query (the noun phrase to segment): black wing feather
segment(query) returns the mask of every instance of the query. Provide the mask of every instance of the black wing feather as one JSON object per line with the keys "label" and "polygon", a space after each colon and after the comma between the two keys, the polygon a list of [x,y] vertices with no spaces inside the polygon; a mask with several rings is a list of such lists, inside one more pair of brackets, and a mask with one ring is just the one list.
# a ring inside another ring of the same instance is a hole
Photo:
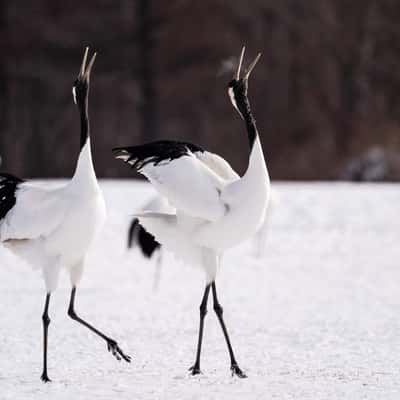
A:
{"label": "black wing feather", "polygon": [[157,141],[135,146],[114,148],[113,151],[116,158],[122,158],[125,162],[130,164],[135,169],[139,170],[148,163],[153,163],[156,165],[163,161],[170,161],[184,156],[188,156],[190,151],[191,153],[199,152],[204,152],[204,149],[197,145],[186,142],[164,140],[162,141]]}
{"label": "black wing feather", "polygon": [[16,196],[15,194],[19,184],[20,184],[24,181],[12,175],[3,173],[4,174],[0,174],[0,220],[4,218],[11,208],[13,208],[16,202]]}
{"label": "black wing feather", "polygon": [[156,241],[153,236],[144,229],[139,223],[138,218],[133,219],[128,232],[128,248],[132,248],[135,243],[139,246],[144,256],[150,259],[154,252],[161,247],[161,244]]}

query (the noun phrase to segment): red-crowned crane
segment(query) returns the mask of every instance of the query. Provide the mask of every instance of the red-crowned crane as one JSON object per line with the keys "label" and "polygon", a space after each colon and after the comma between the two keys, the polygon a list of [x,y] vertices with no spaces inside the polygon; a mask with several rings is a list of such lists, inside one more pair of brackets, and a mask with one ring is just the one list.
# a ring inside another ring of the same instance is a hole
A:
{"label": "red-crowned crane", "polygon": [[78,107],[80,115],[80,151],[75,172],[71,180],[64,186],[55,188],[33,182],[27,182],[8,174],[0,174],[0,241],[7,247],[34,267],[42,270],[46,289],[46,296],[43,317],[43,371],[41,377],[42,381],[49,382],[47,367],[48,330],[50,319],[48,313],[51,295],[58,283],[60,269],[64,267],[69,273],[72,286],[68,315],[74,320],[83,325],[105,340],[108,350],[119,360],[130,361],[130,357],[124,354],[115,340],[107,336],[77,315],[75,311],[75,301],[76,291],[84,269],[86,256],[90,245],[105,221],[106,211],[104,200],[96,177],[91,154],[88,102],[90,77],[96,54],[93,55],[87,66],[88,47],[86,48],[79,74],[73,85],[73,98]]}
{"label": "red-crowned crane", "polygon": [[121,159],[146,177],[160,194],[176,209],[176,213],[146,212],[136,215],[141,225],[154,236],[157,241],[173,252],[187,263],[197,265],[203,268],[206,274],[206,285],[200,308],[200,320],[199,335],[195,363],[190,369],[193,375],[200,373],[200,359],[204,320],[207,310],[207,300],[211,289],[213,297],[213,306],[223,331],[228,348],[232,373],[242,378],[247,377],[237,363],[223,317],[223,310],[217,298],[216,277],[222,253],[227,249],[238,244],[254,235],[264,221],[270,190],[270,181],[258,132],[247,95],[249,76],[260,57],[260,53],[241,78],[240,73],[244,52],[243,47],[236,76],[228,85],[228,93],[232,103],[245,123],[249,145],[249,160],[246,172],[241,178],[222,157],[207,151],[195,144],[175,141],[159,141],[131,147],[122,147],[114,149],[115,157]]}

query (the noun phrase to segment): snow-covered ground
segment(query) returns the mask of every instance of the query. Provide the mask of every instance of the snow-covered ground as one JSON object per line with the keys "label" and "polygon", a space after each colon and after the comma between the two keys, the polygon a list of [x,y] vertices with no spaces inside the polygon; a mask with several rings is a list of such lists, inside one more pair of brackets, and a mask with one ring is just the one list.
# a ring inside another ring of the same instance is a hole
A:
{"label": "snow-covered ground", "polygon": [[198,309],[204,286],[202,272],[177,264],[172,257],[166,257],[158,293],[152,291],[154,264],[142,259],[138,251],[126,251],[126,233],[131,213],[154,193],[147,184],[128,181],[103,181],[103,186],[108,206],[108,220],[102,235],[93,247],[77,299],[77,312],[117,339],[123,350],[134,357],[131,364],[119,363],[107,352],[105,344],[66,316],[69,294],[69,278],[64,274],[50,306],[49,373],[54,382],[45,386],[40,380],[42,352],[42,334],[41,317],[44,300],[43,284],[40,275],[19,261],[4,249],[0,248],[0,400],[58,399],[301,399],[400,399],[400,185],[302,184],[276,184],[280,200],[272,215],[264,259],[256,259],[251,241],[227,253],[217,282],[220,298],[240,366],[247,372],[249,379],[242,380],[229,376],[229,361],[223,337],[211,306],[207,315],[202,360],[203,375],[191,378],[186,371],[194,361],[199,316]]}

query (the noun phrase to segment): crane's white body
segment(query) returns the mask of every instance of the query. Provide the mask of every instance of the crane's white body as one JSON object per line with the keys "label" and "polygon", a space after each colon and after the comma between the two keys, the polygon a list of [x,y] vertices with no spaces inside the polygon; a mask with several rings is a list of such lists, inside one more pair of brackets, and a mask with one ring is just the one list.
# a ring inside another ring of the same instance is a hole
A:
{"label": "crane's white body", "polygon": [[215,280],[221,253],[226,249],[236,245],[254,235],[264,221],[269,196],[270,182],[258,134],[251,151],[248,168],[243,177],[239,177],[224,159],[214,154],[207,152],[190,153],[177,159],[159,163],[148,163],[141,170],[162,196],[166,197],[172,206],[176,208],[176,213],[161,213],[147,212],[137,215],[142,225],[162,244],[187,263],[205,268],[208,283]]}
{"label": "crane's white body", "polygon": [[84,265],[84,260],[93,239],[104,223],[106,212],[103,196],[98,184],[93,166],[90,145],[90,137],[80,152],[75,173],[71,181],[62,187],[54,188],[48,188],[41,184],[26,182],[20,184],[15,194],[16,204],[0,222],[0,240],[7,247],[34,267],[42,269],[47,291],[50,292],[56,289],[60,268],[64,267],[69,270],[73,286],[77,284],[81,276]]}
{"label": "crane's white body", "polygon": [[215,281],[223,252],[254,235],[264,221],[269,198],[270,182],[259,137],[248,99],[248,77],[259,59],[260,53],[250,65],[241,79],[240,74],[245,48],[243,47],[236,76],[228,85],[228,91],[233,105],[245,122],[249,141],[250,153],[248,167],[244,175],[240,178],[232,169],[227,162],[217,155],[205,151],[200,147],[192,143],[168,140],[158,141],[136,146],[113,148],[116,158],[123,160],[148,178],[161,195],[166,197],[171,205],[176,209],[175,213],[163,213],[147,212],[136,215],[142,225],[154,236],[157,241],[172,251],[187,263],[202,267],[206,274],[207,283],[200,306],[200,325],[195,363],[190,369],[192,376],[201,373],[200,361],[204,324],[210,290],[212,291],[214,309],[222,329],[228,349],[232,374],[242,378],[246,377],[236,361],[223,316],[223,309],[218,301]]}
{"label": "crane's white body", "polygon": [[176,212],[175,208],[173,208],[165,197],[160,196],[156,196],[152,197],[149,201],[140,208],[139,211],[148,211],[164,213],[170,214]]}
{"label": "crane's white body", "polygon": [[271,187],[268,205],[264,221],[255,236],[253,254],[254,252],[255,257],[260,258],[264,257],[266,252],[267,244],[267,239],[269,231],[270,225],[270,220],[272,216],[275,212],[277,207],[279,206],[280,200],[279,192],[275,188]]}

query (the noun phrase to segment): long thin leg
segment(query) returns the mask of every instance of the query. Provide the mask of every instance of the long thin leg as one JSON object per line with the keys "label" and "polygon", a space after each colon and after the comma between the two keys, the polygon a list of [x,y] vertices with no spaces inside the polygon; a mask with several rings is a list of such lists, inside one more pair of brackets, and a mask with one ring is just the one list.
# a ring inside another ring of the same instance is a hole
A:
{"label": "long thin leg", "polygon": [[241,378],[247,378],[246,374],[240,369],[235,358],[226,326],[225,325],[223,317],[223,309],[218,301],[216,287],[215,282],[212,283],[213,303],[213,307],[219,321],[224,334],[225,339],[227,344],[231,363],[231,367],[232,375],[236,375]]}
{"label": "long thin leg", "polygon": [[202,301],[200,305],[200,323],[198,341],[197,349],[196,358],[194,365],[189,369],[191,371],[192,375],[200,374],[201,373],[200,366],[200,360],[202,343],[204,323],[204,319],[207,313],[207,303],[210,289],[211,285],[209,284],[208,284],[205,289]]}
{"label": "long thin leg", "polygon": [[131,357],[124,354],[123,352],[119,347],[116,341],[110,338],[81,318],[77,315],[74,309],[75,296],[76,292],[76,287],[72,287],[71,296],[69,305],[68,314],[72,319],[78,322],[86,327],[106,341],[108,349],[116,358],[119,362],[122,358],[129,363],[131,361]]}
{"label": "long thin leg", "polygon": [[48,313],[48,311],[51,293],[47,293],[46,296],[44,311],[42,316],[43,330],[43,371],[41,376],[41,380],[46,383],[51,381],[47,373],[47,358],[48,336],[48,327],[50,323],[50,319]]}

